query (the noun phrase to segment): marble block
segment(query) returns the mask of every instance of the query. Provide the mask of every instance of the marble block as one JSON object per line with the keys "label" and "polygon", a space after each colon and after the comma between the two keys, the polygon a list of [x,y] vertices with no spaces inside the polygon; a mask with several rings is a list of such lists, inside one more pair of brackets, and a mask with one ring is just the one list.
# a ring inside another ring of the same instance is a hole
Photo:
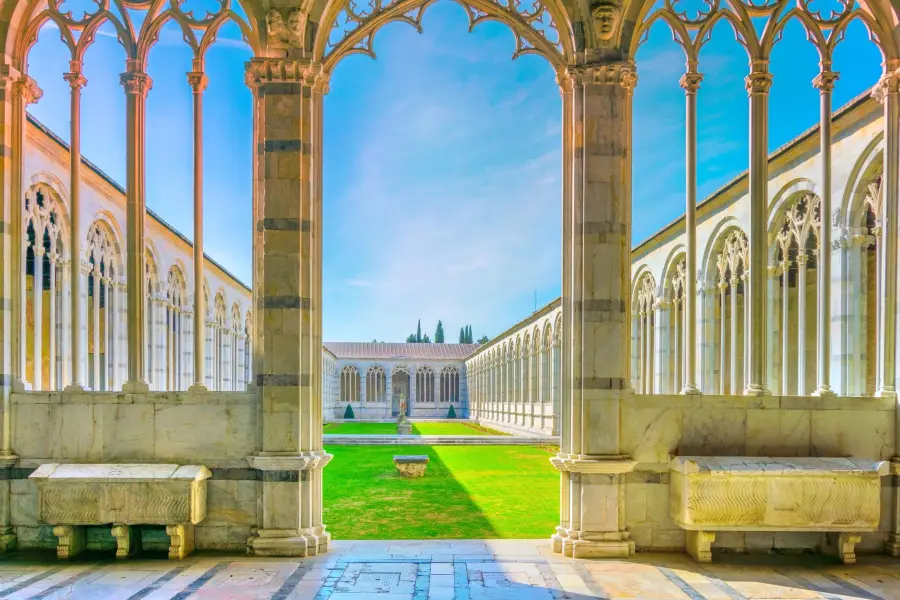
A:
{"label": "marble block", "polygon": [[178,535],[170,535],[174,549],[170,549],[170,557],[181,558],[193,550],[193,526],[205,518],[207,506],[207,480],[211,474],[205,466],[166,464],[63,464],[51,463],[42,465],[29,476],[37,485],[37,517],[40,522],[55,525],[54,532],[59,540],[58,556],[65,558],[73,556],[83,549],[84,526],[113,524],[113,534],[119,545],[118,557],[125,557],[136,551],[137,533],[129,525],[166,525],[169,530],[178,531]]}
{"label": "marble block", "polygon": [[394,463],[400,475],[404,477],[414,478],[424,476],[429,461],[429,457],[425,455],[395,455],[393,458]]}
{"label": "marble block", "polygon": [[687,551],[699,562],[711,561],[710,547],[715,538],[715,531],[797,531],[842,532],[840,557],[848,564],[855,561],[852,545],[859,540],[858,532],[877,530],[881,514],[881,477],[888,474],[888,464],[883,461],[842,458],[769,458],[680,456],[670,461],[670,517],[681,527],[687,530]]}

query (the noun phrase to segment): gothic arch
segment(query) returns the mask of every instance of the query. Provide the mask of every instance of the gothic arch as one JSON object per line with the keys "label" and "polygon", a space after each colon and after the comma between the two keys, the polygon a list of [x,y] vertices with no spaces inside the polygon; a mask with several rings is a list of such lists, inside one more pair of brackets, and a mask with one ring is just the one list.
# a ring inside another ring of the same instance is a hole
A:
{"label": "gothic arch", "polygon": [[673,277],[680,262],[684,260],[686,251],[684,244],[679,243],[672,248],[667,257],[662,270],[661,278],[663,289],[661,292],[664,296],[667,291],[666,287]]}
{"label": "gothic arch", "polygon": [[90,225],[87,230],[86,242],[83,247],[83,263],[89,264],[92,258],[100,261],[107,259],[113,271],[113,277],[115,282],[124,282],[125,278],[120,239],[110,221],[104,218],[105,214],[101,213]]}
{"label": "gothic arch", "polygon": [[[401,0],[391,1],[373,0],[367,6],[358,6],[355,0],[329,0],[323,9],[313,46],[313,61],[321,64],[324,72],[329,74],[343,57],[357,53],[375,58],[374,37],[385,24],[392,22],[408,23],[421,33],[424,13],[436,0]],[[527,9],[533,5],[512,0],[455,0],[466,10],[470,24],[470,30],[483,21],[495,21],[508,25],[516,40],[514,58],[525,54],[538,54],[545,57],[558,72],[575,62],[575,38],[564,7],[560,0],[535,0],[532,13]],[[336,40],[335,31],[340,32]]]}
{"label": "gothic arch", "polygon": [[819,196],[817,185],[813,180],[803,177],[792,180],[786,184],[774,195],[769,203],[768,210],[768,220],[769,242],[771,244],[773,237],[776,233],[776,223],[779,216],[788,208],[792,205],[798,195],[808,195]]}
{"label": "gothic arch", "polygon": [[25,198],[22,206],[24,213],[17,218],[25,218],[24,232],[27,236],[28,224],[36,220],[43,223],[42,229],[51,229],[54,231],[48,231],[51,239],[52,246],[61,261],[67,260],[69,255],[69,247],[67,243],[69,239],[69,225],[68,214],[64,202],[55,185],[43,180],[39,180],[31,185],[25,193]]}
{"label": "gothic arch", "polygon": [[717,224],[709,238],[700,262],[701,274],[701,280],[705,286],[714,285],[717,283],[717,273],[716,256],[728,234],[731,230],[735,229],[740,230],[743,234],[744,230],[740,225],[739,221],[734,217],[727,217]]}
{"label": "gothic arch", "polygon": [[867,198],[870,194],[869,185],[879,177],[883,170],[884,146],[884,136],[883,131],[879,131],[868,144],[854,164],[847,182],[841,202],[841,225],[850,230],[857,229],[865,226],[867,207]]}
{"label": "gothic arch", "polygon": [[187,300],[186,281],[183,270],[180,265],[177,263],[169,268],[166,280],[166,293],[169,303],[178,308],[182,309],[187,307]]}

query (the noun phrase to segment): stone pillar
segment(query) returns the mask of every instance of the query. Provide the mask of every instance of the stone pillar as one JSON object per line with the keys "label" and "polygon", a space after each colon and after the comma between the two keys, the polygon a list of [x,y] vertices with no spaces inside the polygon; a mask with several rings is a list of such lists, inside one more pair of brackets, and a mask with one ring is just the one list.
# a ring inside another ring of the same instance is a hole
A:
{"label": "stone pillar", "polygon": [[[202,65],[195,60],[194,71],[188,73],[187,77],[193,93],[193,216],[194,220],[193,243],[194,303],[193,310],[195,315],[206,315],[206,300],[203,291],[203,276],[205,269],[205,260],[203,248],[203,207],[202,107],[203,93],[209,80],[202,70]],[[206,391],[205,380],[205,341],[202,336],[196,334],[193,338],[194,368],[194,377],[189,389],[193,391]]]}
{"label": "stone pillar", "polygon": [[[731,316],[730,327],[731,331],[730,340],[730,392],[733,396],[738,394],[738,370],[741,366],[738,360],[738,353],[739,343],[738,332],[739,319],[738,312],[738,288],[740,279],[738,275],[732,272],[730,279],[730,298]],[[748,309],[746,300],[744,304],[744,310]],[[745,288],[745,297],[747,294],[747,289]]]}
{"label": "stone pillar", "polygon": [[84,390],[84,380],[82,349],[80,342],[83,316],[80,305],[82,279],[79,272],[82,252],[81,247],[83,235],[81,224],[80,191],[81,183],[80,118],[81,92],[87,81],[81,71],[81,61],[70,61],[70,71],[62,75],[71,88],[70,101],[70,125],[69,158],[70,175],[69,190],[69,249],[71,260],[69,260],[71,289],[70,297],[71,355],[71,382],[66,389]]}
{"label": "stone pillar", "polygon": [[262,58],[247,63],[247,81],[254,91],[261,143],[257,147],[257,159],[264,175],[258,200],[260,220],[256,224],[260,271],[257,275],[257,326],[262,328],[262,346],[256,346],[260,368],[255,377],[260,391],[260,451],[249,459],[253,467],[262,471],[258,523],[248,541],[248,553],[259,556],[308,556],[327,551],[330,539],[322,521],[321,470],[332,457],[323,451],[321,443],[322,416],[314,396],[313,377],[322,365],[321,345],[316,346],[312,324],[320,317],[314,312],[321,310],[321,288],[314,285],[318,267],[312,264],[322,257],[313,250],[322,230],[312,186],[312,160],[321,143],[321,135],[313,135],[314,103],[321,100],[321,94],[314,94],[315,74],[308,63],[295,60]]}
{"label": "stone pillar", "polygon": [[571,195],[562,200],[572,205],[572,233],[564,239],[564,253],[572,252],[569,285],[563,290],[564,306],[572,306],[571,327],[563,341],[572,347],[569,396],[563,399],[569,406],[570,424],[563,432],[560,453],[550,461],[559,470],[568,474],[568,514],[561,508],[566,524],[565,537],[553,535],[553,547],[572,557],[626,557],[634,552],[634,544],[624,527],[622,474],[632,471],[635,463],[619,453],[619,404],[629,397],[627,348],[629,331],[627,298],[630,287],[630,217],[631,105],[636,76],[632,63],[604,63],[570,69],[573,85],[580,91],[573,104],[576,126],[571,145],[563,148],[574,164],[580,162]]}
{"label": "stone pillar", "polygon": [[749,182],[750,218],[749,253],[749,270],[745,292],[744,310],[748,311],[747,346],[750,355],[746,358],[748,366],[748,379],[745,383],[745,395],[766,395],[770,393],[766,386],[766,261],[768,238],[768,96],[773,77],[768,71],[768,61],[755,59],[752,63],[752,69],[745,81],[750,100],[750,161],[748,178]]}
{"label": "stone pillar", "polygon": [[807,334],[806,330],[807,318],[806,311],[807,289],[806,281],[808,259],[805,248],[797,256],[798,273],[797,282],[797,358],[797,396],[806,396],[806,341]]}
{"label": "stone pillar", "polygon": [[43,350],[42,346],[43,336],[43,259],[45,252],[43,245],[43,231],[36,231],[36,238],[34,248],[34,277],[32,294],[33,300],[33,317],[34,321],[33,332],[33,363],[32,390],[43,390],[42,374],[43,360]]}
{"label": "stone pillar", "polygon": [[719,342],[719,361],[720,365],[719,380],[719,394],[726,395],[726,384],[728,380],[726,367],[728,353],[726,321],[726,292],[728,285],[723,275],[723,277],[717,285],[719,292],[720,315]]}
{"label": "stone pillar", "polygon": [[150,390],[143,373],[146,342],[144,334],[146,288],[144,239],[145,231],[144,223],[146,214],[145,185],[145,118],[146,98],[152,84],[150,77],[145,73],[142,61],[135,59],[128,59],[126,72],[121,75],[121,82],[126,92],[126,146],[127,150],[126,165],[126,260],[128,347],[128,372],[123,391],[130,392]]}
{"label": "stone pillar", "polygon": [[680,83],[685,92],[686,104],[686,211],[685,215],[686,271],[684,282],[684,299],[683,312],[684,324],[683,347],[683,385],[679,391],[683,394],[700,394],[696,381],[697,329],[696,308],[696,260],[697,248],[696,231],[697,173],[697,94],[704,75],[696,72],[696,61],[691,61],[689,71],[681,78]]}
{"label": "stone pillar", "polygon": [[834,395],[831,386],[830,368],[831,354],[831,268],[832,253],[831,238],[832,187],[831,183],[832,147],[832,94],[838,74],[830,70],[830,61],[822,61],[820,74],[814,79],[813,84],[820,92],[820,156],[822,173],[821,177],[819,251],[817,266],[818,283],[817,330],[817,388],[813,395]]}

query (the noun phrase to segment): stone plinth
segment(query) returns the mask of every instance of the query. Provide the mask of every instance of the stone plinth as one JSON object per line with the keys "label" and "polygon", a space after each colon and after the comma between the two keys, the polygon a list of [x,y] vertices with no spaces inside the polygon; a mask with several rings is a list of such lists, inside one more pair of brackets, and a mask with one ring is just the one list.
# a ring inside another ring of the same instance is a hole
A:
{"label": "stone plinth", "polygon": [[410,435],[412,430],[412,424],[408,422],[402,422],[397,424],[397,435]]}
{"label": "stone plinth", "polygon": [[856,562],[853,547],[860,539],[859,532],[877,530],[880,518],[881,477],[889,472],[887,462],[844,458],[783,458],[695,457],[686,456],[673,459],[670,465],[670,516],[678,525],[687,530],[687,552],[697,560],[705,563],[711,560],[710,546],[715,539],[715,531],[800,531],[839,532],[839,554],[845,563]]}
{"label": "stone plinth", "polygon": [[401,476],[411,478],[422,477],[425,473],[429,461],[429,457],[425,455],[395,455],[393,459],[396,468]]}
{"label": "stone plinth", "polygon": [[38,489],[37,515],[41,522],[54,525],[54,533],[58,538],[58,557],[65,558],[74,556],[84,549],[84,526],[113,524],[112,532],[119,545],[117,556],[126,557],[135,551],[138,534],[130,528],[136,525],[165,525],[171,540],[169,558],[182,558],[193,551],[193,526],[206,517],[206,481],[211,475],[207,468],[199,465],[153,464],[50,464],[42,464],[29,478],[35,481]]}

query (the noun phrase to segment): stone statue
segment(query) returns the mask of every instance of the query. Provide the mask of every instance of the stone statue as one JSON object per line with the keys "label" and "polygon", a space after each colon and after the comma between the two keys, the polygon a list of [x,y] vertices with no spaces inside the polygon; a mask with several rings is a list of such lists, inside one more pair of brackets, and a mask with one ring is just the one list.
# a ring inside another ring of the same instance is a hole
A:
{"label": "stone statue", "polygon": [[397,431],[398,435],[409,435],[411,432],[411,423],[406,418],[406,400],[405,395],[400,394],[399,413],[397,420]]}
{"label": "stone statue", "polygon": [[619,18],[619,7],[613,2],[606,0],[592,8],[592,14],[598,37],[601,42],[611,42],[616,34]]}

